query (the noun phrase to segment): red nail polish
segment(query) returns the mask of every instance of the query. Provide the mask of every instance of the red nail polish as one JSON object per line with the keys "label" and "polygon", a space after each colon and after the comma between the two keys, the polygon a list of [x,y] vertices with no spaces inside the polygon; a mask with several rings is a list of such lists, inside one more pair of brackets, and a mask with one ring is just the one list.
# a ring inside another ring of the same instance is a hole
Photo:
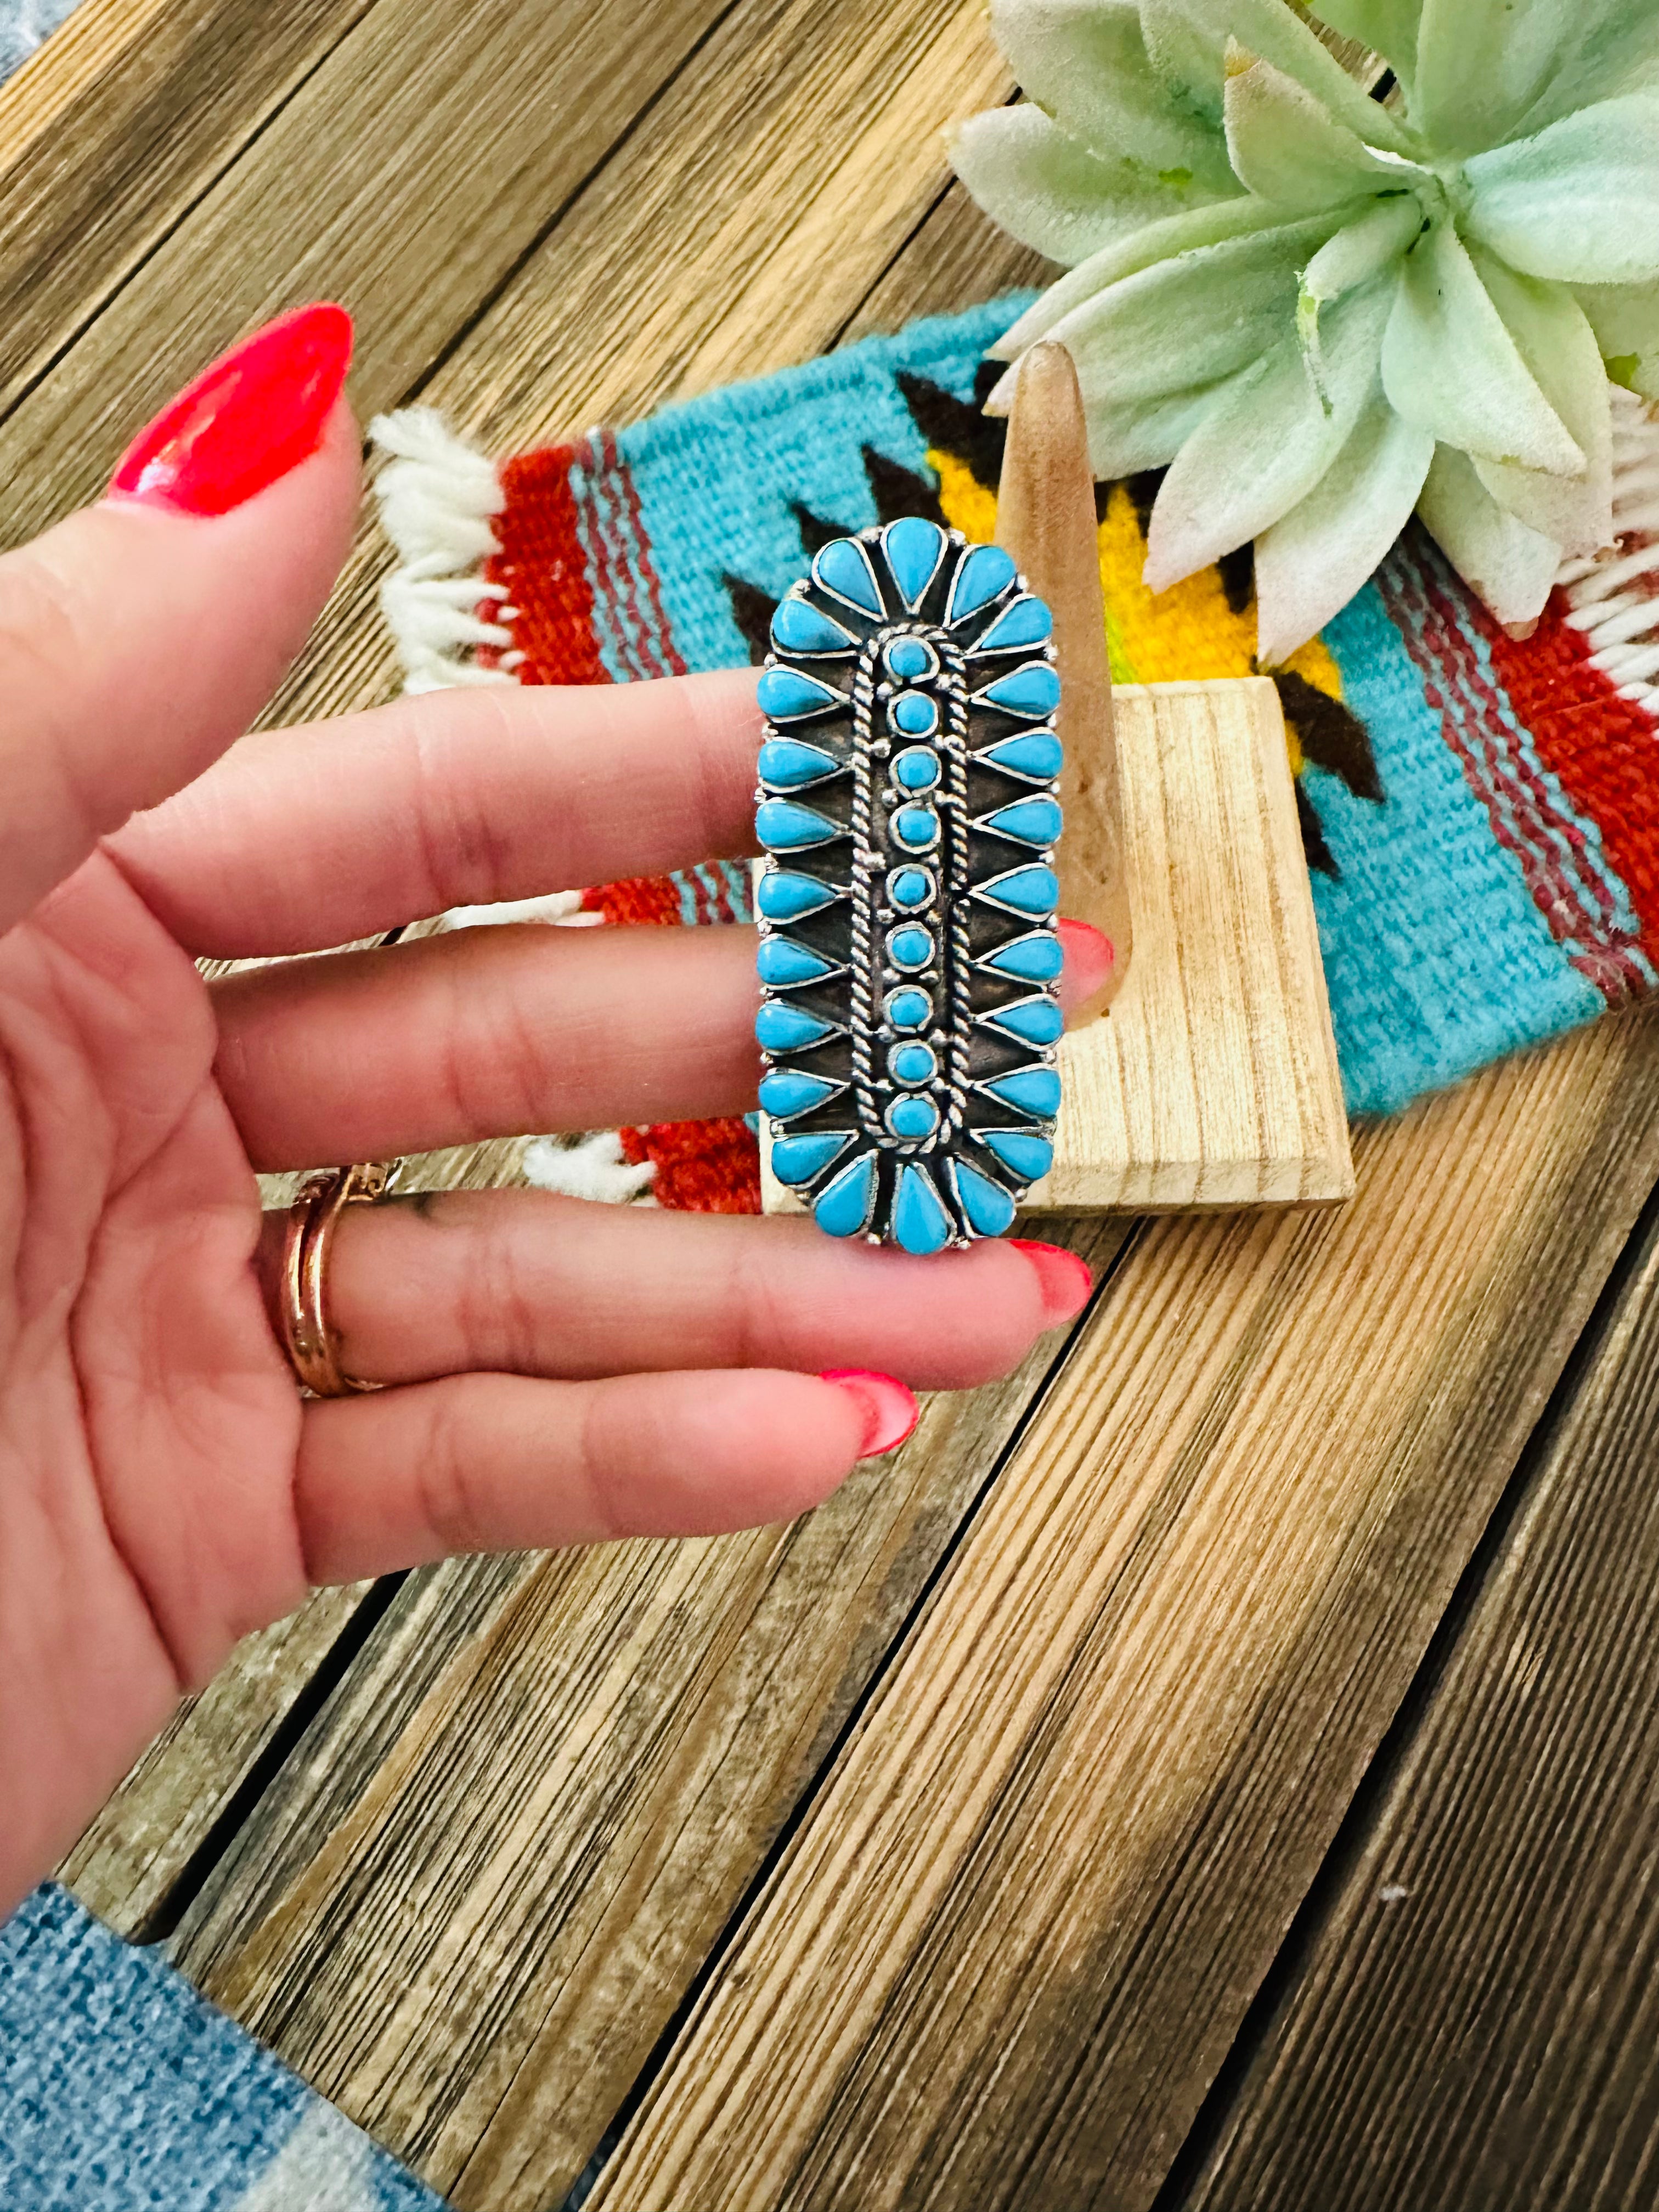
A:
{"label": "red nail polish", "polygon": [[1055,923],[1065,957],[1066,979],[1075,995],[1079,990],[1085,998],[1104,983],[1115,963],[1115,946],[1103,932],[1082,921],[1062,917]]}
{"label": "red nail polish", "polygon": [[1037,1274],[1047,1317],[1051,1325],[1076,1317],[1087,1303],[1093,1288],[1092,1273],[1086,1263],[1077,1255],[1060,1247],[1040,1242],[1010,1238],[1009,1244],[1026,1255]]}
{"label": "red nail polish", "polygon": [[913,1393],[898,1379],[876,1370],[849,1369],[823,1371],[820,1379],[834,1383],[854,1398],[865,1413],[866,1426],[860,1457],[883,1455],[897,1448],[913,1431],[920,1417],[920,1407]]}
{"label": "red nail polish", "polygon": [[315,452],[345,380],[351,357],[353,331],[349,314],[335,304],[306,307],[264,326],[207,369],[134,441],[110,480],[109,495],[204,516],[220,516],[265,489]]}

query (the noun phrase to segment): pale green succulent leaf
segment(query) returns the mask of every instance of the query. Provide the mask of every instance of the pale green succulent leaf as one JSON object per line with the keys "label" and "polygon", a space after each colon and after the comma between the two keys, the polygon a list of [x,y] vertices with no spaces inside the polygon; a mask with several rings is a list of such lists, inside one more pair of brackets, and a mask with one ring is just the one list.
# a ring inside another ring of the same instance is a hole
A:
{"label": "pale green succulent leaf", "polygon": [[1219,392],[1227,388],[1224,382],[1129,402],[1097,397],[1094,404],[1085,409],[1091,467],[1097,482],[1115,481],[1168,466],[1198,427]]}
{"label": "pale green succulent leaf", "polygon": [[1018,240],[1062,265],[1075,265],[1121,244],[1182,210],[1184,194],[1121,163],[1107,164],[1067,135],[1039,108],[1026,105],[988,112],[963,120],[948,136],[949,153],[957,173],[980,206]]}
{"label": "pale green succulent leaf", "polygon": [[1476,473],[1498,502],[1534,530],[1559,542],[1566,558],[1590,555],[1613,539],[1612,421],[1609,390],[1595,334],[1569,289],[1520,276],[1492,257],[1475,252],[1476,270],[1535,382],[1586,457],[1587,467],[1578,477],[1564,477],[1476,456]]}
{"label": "pale green succulent leaf", "polygon": [[1310,221],[1232,240],[1149,266],[1087,299],[1046,333],[1067,347],[1076,364],[1085,406],[1133,404],[1218,381],[1267,352],[1291,325],[1299,270],[1326,234],[1328,225]]}
{"label": "pale green succulent leaf", "polygon": [[1297,334],[1317,386],[1324,386],[1321,319],[1325,307],[1400,261],[1425,226],[1420,204],[1413,193],[1374,201],[1343,225],[1311,260],[1303,276],[1297,302]]}
{"label": "pale green succulent leaf", "polygon": [[1432,436],[1401,419],[1387,401],[1377,384],[1337,456],[1307,495],[1255,540],[1255,575],[1258,602],[1258,660],[1264,668],[1279,665],[1335,617],[1371,576],[1408,520],[1422,490],[1436,447]]}
{"label": "pale green succulent leaf", "polygon": [[1612,380],[1650,401],[1659,401],[1659,284],[1575,288],[1575,295],[1595,333],[1602,358]]}
{"label": "pale green succulent leaf", "polygon": [[1146,580],[1152,590],[1163,591],[1267,530],[1310,493],[1340,452],[1376,382],[1378,355],[1397,279],[1384,279],[1332,309],[1327,359],[1328,400],[1316,390],[1297,343],[1287,337],[1219,396],[1172,464],[1159,492],[1149,529]]}
{"label": "pale green succulent leaf", "polygon": [[1129,0],[992,0],[992,28],[1027,98],[1048,112],[1066,132],[1106,161],[1132,161],[1169,185],[1188,185],[1206,198],[1237,191],[1222,142],[1210,122],[1176,100],[1166,79],[1153,70],[1146,53],[1137,7]]}
{"label": "pale green succulent leaf", "polygon": [[1078,309],[1115,283],[1162,262],[1175,262],[1190,254],[1237,240],[1277,234],[1285,228],[1285,211],[1242,195],[1237,199],[1220,202],[1164,220],[1100,251],[1060,278],[1021,317],[991,349],[994,357],[1012,362],[1029,346],[1054,331]]}
{"label": "pale green succulent leaf", "polygon": [[1492,146],[1510,136],[1546,87],[1559,61],[1574,7],[1597,0],[1423,0],[1411,102],[1412,121],[1425,140],[1443,152],[1464,154]]}
{"label": "pale green succulent leaf", "polygon": [[1310,92],[1279,69],[1234,44],[1229,47],[1224,99],[1226,142],[1233,173],[1253,194],[1301,213],[1342,206],[1385,188],[1398,191],[1424,173],[1411,166],[1379,160],[1348,125],[1336,120]]}
{"label": "pale green succulent leaf", "polygon": [[1451,447],[1565,476],[1577,476],[1587,465],[1586,458],[1540,391],[1450,223],[1437,223],[1408,255],[1382,350],[1382,378],[1388,398],[1402,416]]}
{"label": "pale green succulent leaf", "polygon": [[1516,139],[1534,135],[1574,111],[1659,84],[1659,12],[1644,0],[1574,0],[1563,12],[1560,28],[1563,43],[1533,102],[1506,135]]}
{"label": "pale green succulent leaf", "polygon": [[1212,0],[1141,0],[1141,21],[1147,53],[1155,67],[1200,112],[1219,121],[1223,113],[1226,48],[1230,38],[1293,78],[1317,100],[1333,118],[1345,125],[1366,143],[1409,154],[1416,149],[1412,134],[1351,78],[1306,22],[1280,0],[1229,0],[1221,7]]}
{"label": "pale green succulent leaf", "polygon": [[1577,283],[1643,283],[1659,277],[1659,93],[1630,94],[1567,116],[1534,137],[1499,147],[1469,160],[1464,172],[1471,196],[1468,230],[1506,260],[1528,274]]}
{"label": "pale green succulent leaf", "polygon": [[1468,454],[1442,445],[1437,450],[1418,503],[1418,514],[1457,572],[1502,623],[1521,626],[1538,619],[1547,601],[1562,560],[1559,544],[1530,528],[1499,505],[1481,483]]}
{"label": "pale green succulent leaf", "polygon": [[1389,60],[1403,85],[1409,89],[1414,68],[1422,0],[1322,0],[1312,11],[1331,28],[1361,42]]}

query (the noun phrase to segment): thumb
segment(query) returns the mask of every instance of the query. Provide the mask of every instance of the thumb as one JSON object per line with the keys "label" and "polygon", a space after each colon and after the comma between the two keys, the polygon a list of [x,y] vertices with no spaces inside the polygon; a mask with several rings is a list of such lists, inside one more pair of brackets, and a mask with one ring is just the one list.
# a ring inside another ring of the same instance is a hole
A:
{"label": "thumb", "polygon": [[210,368],[138,437],[117,470],[107,497],[0,562],[0,932],[11,926],[135,811],[151,806],[189,782],[242,732],[272,694],[327,594],[349,547],[358,499],[359,441],[341,394],[352,348],[350,319],[337,306],[304,308],[267,326]]}

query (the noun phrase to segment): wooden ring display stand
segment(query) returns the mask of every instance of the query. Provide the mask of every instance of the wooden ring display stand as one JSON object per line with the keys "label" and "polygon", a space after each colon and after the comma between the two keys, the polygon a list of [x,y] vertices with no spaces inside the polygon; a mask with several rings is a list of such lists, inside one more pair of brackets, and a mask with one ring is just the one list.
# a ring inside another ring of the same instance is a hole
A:
{"label": "wooden ring display stand", "polygon": [[[1266,678],[1117,687],[1111,684],[1085,417],[1074,365],[1064,347],[1043,343],[1024,356],[1013,402],[999,497],[997,537],[1052,611],[1062,687],[1064,833],[1058,849],[1061,915],[1094,923],[1118,952],[1109,984],[1073,1020],[1060,1051],[1064,1093],[1052,1172],[1028,1194],[1032,1211],[1155,1211],[1345,1200],[1355,1188],[1346,1113],[1282,714],[1275,686]],[[767,1135],[762,1121],[764,1210],[799,1212],[799,1201],[766,1171]]]}

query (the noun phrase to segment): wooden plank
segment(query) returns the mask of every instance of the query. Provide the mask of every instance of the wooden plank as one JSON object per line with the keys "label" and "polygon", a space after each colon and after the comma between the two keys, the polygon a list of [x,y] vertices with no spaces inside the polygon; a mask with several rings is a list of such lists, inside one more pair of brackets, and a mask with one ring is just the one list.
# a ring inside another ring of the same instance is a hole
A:
{"label": "wooden plank", "polygon": [[1659,1213],[1654,1213],[1577,1388],[1544,1443],[1510,1525],[1337,1887],[1231,2104],[1200,2183],[1184,2202],[1209,2212],[1272,2204],[1276,2212],[1393,2212],[1404,2206],[1571,2206],[1579,2212],[1650,2206],[1659,2191]]}
{"label": "wooden plank", "polygon": [[732,0],[621,0],[600,11],[574,0],[480,9],[465,0],[378,0],[300,87],[0,428],[0,466],[7,481],[6,542],[15,543],[97,492],[132,430],[214,354],[268,316],[306,297],[337,296],[357,315],[358,346],[351,392],[365,412],[398,402],[476,313]]}
{"label": "wooden plank", "polygon": [[[576,435],[598,421],[625,422],[672,400],[809,358],[836,338],[947,184],[944,124],[1006,97],[1009,82],[975,0],[915,0],[900,9],[875,0],[744,0],[708,40],[420,395],[487,453],[508,454]],[[374,602],[391,557],[377,527],[368,523],[307,650],[267,717],[275,725],[359,707],[396,690],[397,667]]]}
{"label": "wooden plank", "polygon": [[3,413],[84,328],[330,51],[368,13],[374,0],[83,0],[64,25],[0,90],[0,413]]}
{"label": "wooden plank", "polygon": [[[1115,694],[1127,890],[1133,914],[1134,963],[1109,1017],[1067,1034],[1059,1050],[1064,1091],[1052,1170],[1030,1193],[1033,1207],[1087,1212],[1341,1201],[1354,1188],[1340,1079],[1277,690],[1266,678],[1228,682],[1121,687]],[[801,1212],[801,1200],[766,1174],[767,1212]]]}
{"label": "wooden plank", "polygon": [[1153,2197],[1413,1672],[1487,1516],[1659,1168],[1659,1028],[1627,1021],[1504,1065],[1360,1139],[1358,1197],[1343,1212],[1164,1221],[1136,1242],[1014,1454],[597,2188],[592,2207],[782,2208],[1145,2207]]}
{"label": "wooden plank", "polygon": [[838,343],[853,343],[867,336],[892,333],[917,315],[955,313],[1015,291],[1043,287],[1060,273],[1056,265],[1013,240],[975,205],[960,183],[953,182],[932,207],[927,216],[842,331]]}
{"label": "wooden plank", "polygon": [[244,1640],[207,1690],[185,1702],[112,1794],[56,1873],[86,1905],[123,1936],[138,1936],[164,1907],[177,1883],[351,1621],[370,1584],[358,1584],[313,1593],[296,1613]]}
{"label": "wooden plank", "polygon": [[[793,1526],[695,1544],[629,1543],[509,1564],[471,1562],[439,1571],[393,1609],[180,1929],[173,1956],[204,1989],[461,2207],[513,2209],[558,2201],[583,2167],[816,1766],[821,1762],[1041,1387],[1055,1353],[1050,1344],[1002,1387],[932,1402],[903,1454],[863,1468],[830,1505]],[[1121,1224],[1059,1232],[1103,1266],[1127,1234]],[[400,1710],[389,1724],[384,1700],[395,1683]]]}

